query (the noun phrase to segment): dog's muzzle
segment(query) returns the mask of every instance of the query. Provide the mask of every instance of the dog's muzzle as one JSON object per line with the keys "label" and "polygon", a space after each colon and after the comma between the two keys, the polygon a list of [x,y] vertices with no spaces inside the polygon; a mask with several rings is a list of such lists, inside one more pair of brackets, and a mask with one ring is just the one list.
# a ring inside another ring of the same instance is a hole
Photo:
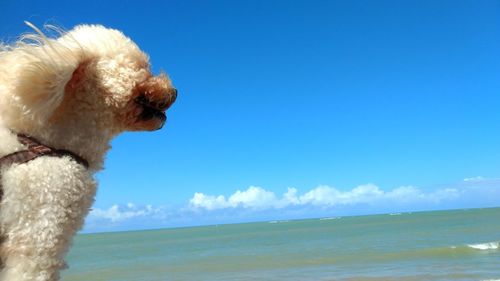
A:
{"label": "dog's muzzle", "polygon": [[172,88],[168,91],[166,95],[162,95],[160,99],[152,97],[146,93],[140,94],[135,100],[135,102],[143,107],[143,110],[139,117],[143,121],[148,121],[152,119],[160,119],[161,125],[156,129],[161,129],[165,123],[167,118],[165,113],[168,108],[174,103],[177,98],[177,90]]}

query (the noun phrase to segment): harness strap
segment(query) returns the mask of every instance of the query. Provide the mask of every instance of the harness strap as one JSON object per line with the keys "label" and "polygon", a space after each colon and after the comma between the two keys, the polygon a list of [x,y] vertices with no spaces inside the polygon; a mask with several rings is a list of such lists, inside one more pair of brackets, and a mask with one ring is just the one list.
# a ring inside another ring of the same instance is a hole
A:
{"label": "harness strap", "polygon": [[[88,161],[70,151],[61,149],[55,149],[51,147],[44,145],[34,138],[23,134],[18,134],[17,136],[19,141],[28,148],[25,150],[19,151],[12,153],[0,158],[0,168],[8,165],[25,163],[35,159],[42,156],[52,156],[59,157],[68,156],[72,158],[77,162],[87,168],[89,167]],[[0,200],[3,195],[3,190],[0,182]]]}
{"label": "harness strap", "polygon": [[[28,151],[35,153],[37,155],[35,158],[46,155],[59,157],[68,156],[72,158],[77,162],[87,168],[89,167],[88,161],[80,156],[68,150],[60,149],[55,149],[51,147],[44,145],[34,138],[23,134],[18,134],[18,139],[20,142],[28,147]],[[27,160],[17,163],[24,163],[34,159],[24,158]],[[1,160],[0,158],[0,165],[2,165]]]}

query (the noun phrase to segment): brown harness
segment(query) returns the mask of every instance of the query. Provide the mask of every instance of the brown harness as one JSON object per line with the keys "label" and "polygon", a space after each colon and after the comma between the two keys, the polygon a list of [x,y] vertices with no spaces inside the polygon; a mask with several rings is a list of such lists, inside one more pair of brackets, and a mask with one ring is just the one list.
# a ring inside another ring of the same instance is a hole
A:
{"label": "brown harness", "polygon": [[[68,156],[72,158],[77,162],[87,168],[89,167],[88,161],[70,151],[61,149],[55,149],[51,147],[44,145],[34,138],[23,134],[17,134],[18,139],[23,145],[28,146],[26,150],[19,151],[12,153],[0,158],[0,169],[6,166],[14,164],[20,164],[28,162],[42,156],[50,156],[59,157]],[[0,200],[3,194],[3,190],[1,187],[1,181],[0,184]]]}

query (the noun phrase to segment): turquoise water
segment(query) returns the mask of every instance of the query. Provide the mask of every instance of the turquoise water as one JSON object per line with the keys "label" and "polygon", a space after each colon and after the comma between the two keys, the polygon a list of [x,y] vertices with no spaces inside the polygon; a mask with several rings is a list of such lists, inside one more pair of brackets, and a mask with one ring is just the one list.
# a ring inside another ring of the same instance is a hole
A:
{"label": "turquoise water", "polygon": [[97,280],[110,281],[162,281],[169,280],[184,281],[292,280],[372,280],[500,280],[500,208],[411,213],[287,221],[280,221],[145,231],[78,235],[68,257],[69,269],[63,272],[63,281]]}

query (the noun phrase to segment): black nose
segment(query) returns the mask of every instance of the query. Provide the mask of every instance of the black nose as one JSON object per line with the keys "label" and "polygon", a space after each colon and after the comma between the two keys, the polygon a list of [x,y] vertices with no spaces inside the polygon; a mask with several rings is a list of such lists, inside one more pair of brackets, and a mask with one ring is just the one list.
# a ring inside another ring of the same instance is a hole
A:
{"label": "black nose", "polygon": [[165,96],[165,100],[162,101],[154,104],[154,107],[162,111],[166,111],[176,100],[177,96],[177,90],[172,88],[173,89],[169,89],[167,95]]}
{"label": "black nose", "polygon": [[177,89],[173,88],[175,89],[172,89],[172,90],[169,103],[169,107],[176,101],[177,97],[177,93],[178,93]]}
{"label": "black nose", "polygon": [[172,103],[175,102],[175,101],[177,97],[177,93],[178,93],[177,89],[173,89],[172,98]]}

